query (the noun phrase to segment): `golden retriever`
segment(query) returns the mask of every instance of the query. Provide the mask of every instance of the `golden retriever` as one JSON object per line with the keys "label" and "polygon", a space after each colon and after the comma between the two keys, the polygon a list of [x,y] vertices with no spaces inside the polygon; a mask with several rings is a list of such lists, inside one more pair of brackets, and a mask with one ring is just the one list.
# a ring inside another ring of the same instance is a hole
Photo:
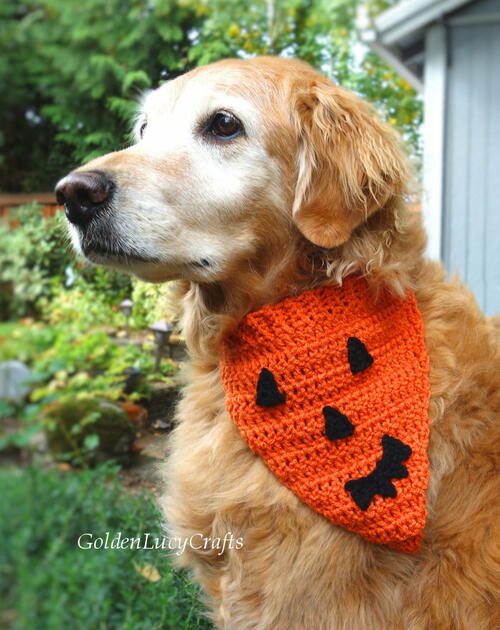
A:
{"label": "golden retriever", "polygon": [[[172,534],[187,539],[194,534],[223,539],[228,531],[245,540],[242,549],[186,549],[181,558],[205,591],[217,628],[232,630],[484,630],[498,627],[498,471],[496,464],[500,365],[495,326],[484,318],[470,292],[458,281],[447,282],[442,266],[424,258],[425,237],[418,215],[408,210],[406,201],[411,179],[398,136],[357,96],[325,79],[303,62],[269,57],[246,60],[225,60],[187,73],[146,95],[136,126],[137,144],[97,159],[64,178],[57,186],[59,200],[64,202],[75,247],[94,263],[126,269],[149,281],[182,280],[183,328],[190,354],[189,378],[178,411],[178,424],[171,438],[171,454],[165,466],[166,490],[161,502]],[[430,480],[427,495],[428,516],[423,544],[415,556],[369,542],[337,526],[310,509],[276,479],[260,458],[250,451],[227,412],[219,372],[221,340],[247,313],[319,285],[340,285],[348,275],[364,276],[375,293],[383,286],[400,296],[412,288],[423,318],[430,363]]]}

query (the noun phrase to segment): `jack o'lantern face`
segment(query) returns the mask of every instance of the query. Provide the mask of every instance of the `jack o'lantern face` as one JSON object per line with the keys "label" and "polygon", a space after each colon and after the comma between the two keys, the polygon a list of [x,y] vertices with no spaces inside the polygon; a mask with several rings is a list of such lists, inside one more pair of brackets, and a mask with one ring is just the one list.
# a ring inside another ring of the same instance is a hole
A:
{"label": "jack o'lantern face", "polygon": [[[399,440],[384,433],[382,439],[383,457],[377,461],[375,468],[368,475],[355,479],[347,481],[344,486],[346,491],[350,492],[354,501],[361,510],[366,511],[377,494],[385,498],[394,498],[396,494],[396,488],[390,479],[401,479],[408,476],[408,469],[401,463],[411,457],[411,448]],[[286,404],[286,393],[279,390],[275,377],[269,369],[262,368],[256,385],[256,405],[266,408]],[[325,422],[325,436],[330,441],[341,440],[353,435],[355,431],[355,427],[348,417],[335,407],[328,405],[323,407],[322,412]],[[371,367],[374,360],[363,342],[356,337],[349,337],[347,341],[347,358],[351,373],[356,375]]]}
{"label": "jack o'lantern face", "polygon": [[306,292],[248,314],[224,342],[221,378],[226,396],[226,408],[252,452],[259,456],[280,481],[310,507],[334,523],[362,535],[369,540],[414,554],[420,544],[426,513],[425,493],[428,479],[428,461],[427,457],[429,384],[428,379],[428,357],[425,346],[421,317],[412,293],[402,300],[386,292],[374,299],[362,278],[348,277],[341,287],[323,287]]}

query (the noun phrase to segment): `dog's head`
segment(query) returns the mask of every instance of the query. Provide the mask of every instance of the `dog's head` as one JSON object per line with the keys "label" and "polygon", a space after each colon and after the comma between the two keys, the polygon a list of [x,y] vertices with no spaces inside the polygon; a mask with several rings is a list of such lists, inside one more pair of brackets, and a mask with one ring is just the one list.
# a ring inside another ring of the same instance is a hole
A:
{"label": "dog's head", "polygon": [[248,265],[258,264],[262,252],[271,248],[278,253],[293,239],[301,238],[321,248],[341,247],[375,211],[393,204],[404,195],[407,176],[406,163],[396,134],[373,114],[369,106],[351,93],[329,82],[302,62],[268,57],[245,60],[227,60],[194,70],[146,94],[136,126],[136,144],[127,149],[103,156],[69,174],[56,185],[58,200],[65,205],[74,246],[92,262],[126,269],[147,280],[156,281],[183,278],[199,282],[213,282],[223,279],[245,260]]}

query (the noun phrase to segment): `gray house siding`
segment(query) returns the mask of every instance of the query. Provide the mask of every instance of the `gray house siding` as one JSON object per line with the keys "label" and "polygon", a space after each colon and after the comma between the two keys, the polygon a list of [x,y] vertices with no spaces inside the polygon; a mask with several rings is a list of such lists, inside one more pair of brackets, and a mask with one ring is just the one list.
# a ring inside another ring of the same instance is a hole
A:
{"label": "gray house siding", "polygon": [[445,152],[443,227],[443,258],[449,273],[458,272],[475,294],[482,309],[489,315],[500,312],[500,0],[485,0],[467,5],[462,11],[450,16],[448,23],[448,69],[446,83]]}

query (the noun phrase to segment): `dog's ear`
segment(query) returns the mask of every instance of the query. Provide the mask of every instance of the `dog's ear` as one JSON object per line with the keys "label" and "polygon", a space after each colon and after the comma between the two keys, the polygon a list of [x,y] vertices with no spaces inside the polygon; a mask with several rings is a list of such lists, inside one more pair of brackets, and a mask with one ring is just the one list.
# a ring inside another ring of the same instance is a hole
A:
{"label": "dog's ear", "polygon": [[405,192],[408,175],[406,158],[397,133],[375,116],[369,106],[353,94],[325,80],[318,79],[296,89],[292,114],[298,146],[297,178],[293,208],[293,218],[299,229],[308,240],[321,247],[330,248],[338,246],[347,241],[353,230],[378,208],[382,208],[394,197],[401,197]]}

